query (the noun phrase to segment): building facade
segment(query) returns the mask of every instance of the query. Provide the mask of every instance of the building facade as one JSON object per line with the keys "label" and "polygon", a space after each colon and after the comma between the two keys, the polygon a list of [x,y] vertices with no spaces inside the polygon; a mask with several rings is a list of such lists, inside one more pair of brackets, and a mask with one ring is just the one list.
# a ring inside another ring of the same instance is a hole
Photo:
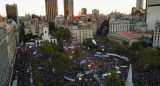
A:
{"label": "building facade", "polygon": [[24,31],[25,35],[28,34],[33,33],[31,34],[40,36],[43,32],[43,28],[46,24],[47,25],[49,24],[44,20],[36,18],[31,19],[33,18],[31,18],[27,18],[29,19],[25,19],[24,22]]}
{"label": "building facade", "polygon": [[139,9],[143,9],[143,1],[145,0],[137,0],[136,5],[136,9],[138,10]]}
{"label": "building facade", "polygon": [[35,39],[36,47],[39,46],[41,46],[42,41],[48,40],[50,42],[56,43],[57,45],[57,38],[50,35],[49,32],[49,27],[45,26],[43,29],[43,33],[42,36],[39,37]]}
{"label": "building facade", "polygon": [[45,0],[46,11],[47,21],[49,22],[50,21],[54,21],[55,18],[58,14],[58,9],[57,0]]}
{"label": "building facade", "polygon": [[0,86],[6,86],[8,84],[9,80],[10,67],[9,62],[8,51],[6,39],[6,34],[7,36],[5,28],[1,27],[0,28]]}
{"label": "building facade", "polygon": [[153,39],[153,47],[160,47],[160,21],[158,21],[155,23],[155,27]]}
{"label": "building facade", "polygon": [[14,20],[15,22],[19,22],[18,13],[17,5],[15,4],[12,5],[6,4],[6,10],[7,18]]}
{"label": "building facade", "polygon": [[147,18],[146,22],[148,23],[148,29],[150,30],[154,30],[155,26],[156,20],[160,20],[160,15],[159,17],[160,13],[160,10],[159,12],[160,6],[160,0],[146,0],[148,1],[147,4],[148,2],[147,9]]}
{"label": "building facade", "polygon": [[81,15],[86,15],[87,13],[87,9],[86,8],[82,8],[81,11]]}
{"label": "building facade", "polygon": [[93,27],[92,26],[87,24],[86,25],[82,24],[84,25],[80,24],[82,25],[78,24],[80,25],[73,25],[69,27],[70,33],[71,31],[72,41],[75,42],[82,42],[86,39],[89,38],[93,38],[93,32],[94,34],[93,29]]}
{"label": "building facade", "polygon": [[110,20],[109,23],[109,34],[120,32],[125,32],[123,31],[127,32],[130,31],[130,27],[131,25],[130,20]]}
{"label": "building facade", "polygon": [[64,16],[65,20],[67,20],[72,19],[72,18],[74,15],[74,9],[73,0],[64,0]]}
{"label": "building facade", "polygon": [[92,15],[96,15],[94,14],[99,15],[99,10],[95,9],[93,10],[92,11]]}

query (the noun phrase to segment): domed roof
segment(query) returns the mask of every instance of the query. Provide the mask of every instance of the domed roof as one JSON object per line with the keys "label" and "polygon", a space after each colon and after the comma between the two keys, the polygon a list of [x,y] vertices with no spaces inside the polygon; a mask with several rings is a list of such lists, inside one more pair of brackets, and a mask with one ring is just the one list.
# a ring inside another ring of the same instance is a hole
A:
{"label": "domed roof", "polygon": [[148,27],[148,24],[145,22],[140,22],[138,26],[139,27]]}

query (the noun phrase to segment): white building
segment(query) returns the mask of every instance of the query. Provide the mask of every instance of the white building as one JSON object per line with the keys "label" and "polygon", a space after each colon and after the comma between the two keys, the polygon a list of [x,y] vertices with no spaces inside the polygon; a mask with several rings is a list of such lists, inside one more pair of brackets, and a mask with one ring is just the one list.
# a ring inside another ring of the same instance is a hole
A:
{"label": "white building", "polygon": [[148,29],[150,30],[154,30],[155,26],[156,20],[160,20],[160,0],[148,0],[148,4],[147,13],[147,18],[146,22],[148,23]]}
{"label": "white building", "polygon": [[43,33],[42,36],[39,37],[35,39],[36,47],[41,45],[42,41],[48,40],[49,42],[53,42],[57,44],[57,38],[54,37],[49,34],[49,28],[45,26],[43,29]]}
{"label": "white building", "polygon": [[109,23],[109,34],[120,32],[128,32],[130,29],[131,23],[130,25],[130,20],[110,20]]}
{"label": "white building", "polygon": [[55,21],[55,26],[58,27],[63,26],[64,20],[63,16],[59,16],[61,15],[57,16],[56,16],[55,20],[54,23]]}
{"label": "white building", "polygon": [[153,47],[160,47],[160,21],[157,21],[155,25],[155,27],[153,39]]}
{"label": "white building", "polygon": [[77,42],[83,42],[84,39],[89,38],[93,38],[93,32],[94,34],[93,30],[92,25],[85,24],[82,24],[78,25],[73,25],[69,27],[70,33],[71,31],[72,41]]}

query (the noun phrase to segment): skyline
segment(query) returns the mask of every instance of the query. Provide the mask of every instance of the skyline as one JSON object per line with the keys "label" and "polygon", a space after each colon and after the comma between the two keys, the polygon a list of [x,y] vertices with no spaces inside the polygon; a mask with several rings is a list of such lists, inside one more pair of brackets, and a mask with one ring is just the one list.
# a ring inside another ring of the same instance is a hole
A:
{"label": "skyline", "polygon": [[[87,8],[87,13],[90,14],[91,14],[93,9],[97,9],[101,12],[100,13],[104,14],[108,14],[112,12],[113,11],[117,10],[119,12],[123,13],[130,14],[131,12],[132,7],[136,7],[136,0],[100,0],[102,1],[96,0],[74,0],[74,14],[75,16],[78,15],[78,14],[81,10],[81,8]],[[0,3],[0,9],[1,9],[0,13],[2,16],[6,16],[6,12],[5,5],[8,4],[13,4],[13,3],[17,4],[18,10],[19,17],[20,16],[24,16],[26,12],[27,13],[39,15],[46,15],[45,8],[45,0],[33,0],[35,1],[29,0],[25,1],[21,0],[6,0]],[[58,0],[58,12],[59,16],[60,14],[64,15],[64,5],[63,0]],[[144,0],[144,8],[145,6],[145,1],[147,0]],[[36,7],[35,5],[36,3]],[[91,3],[93,4],[90,4]]]}

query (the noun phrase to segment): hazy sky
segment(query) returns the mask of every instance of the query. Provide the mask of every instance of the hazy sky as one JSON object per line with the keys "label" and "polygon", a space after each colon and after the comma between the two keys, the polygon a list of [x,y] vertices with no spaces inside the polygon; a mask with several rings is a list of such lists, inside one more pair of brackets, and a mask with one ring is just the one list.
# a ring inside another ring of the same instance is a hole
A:
{"label": "hazy sky", "polygon": [[[76,16],[81,9],[82,8],[87,8],[87,13],[92,13],[93,8],[94,9],[96,9],[100,10],[100,13],[107,14],[108,14],[112,11],[115,11],[116,10],[123,13],[127,13],[127,14],[131,13],[131,8],[136,6],[136,0],[74,0],[74,13]],[[18,8],[18,13],[20,16],[24,16],[26,14],[24,13],[29,13],[34,14],[32,13],[39,15],[45,15],[45,0],[0,0],[0,14],[4,16],[5,14],[6,16],[5,4],[13,4],[13,3],[17,4]],[[63,0],[58,0],[58,14],[64,14],[63,10],[64,6],[63,4]]]}

